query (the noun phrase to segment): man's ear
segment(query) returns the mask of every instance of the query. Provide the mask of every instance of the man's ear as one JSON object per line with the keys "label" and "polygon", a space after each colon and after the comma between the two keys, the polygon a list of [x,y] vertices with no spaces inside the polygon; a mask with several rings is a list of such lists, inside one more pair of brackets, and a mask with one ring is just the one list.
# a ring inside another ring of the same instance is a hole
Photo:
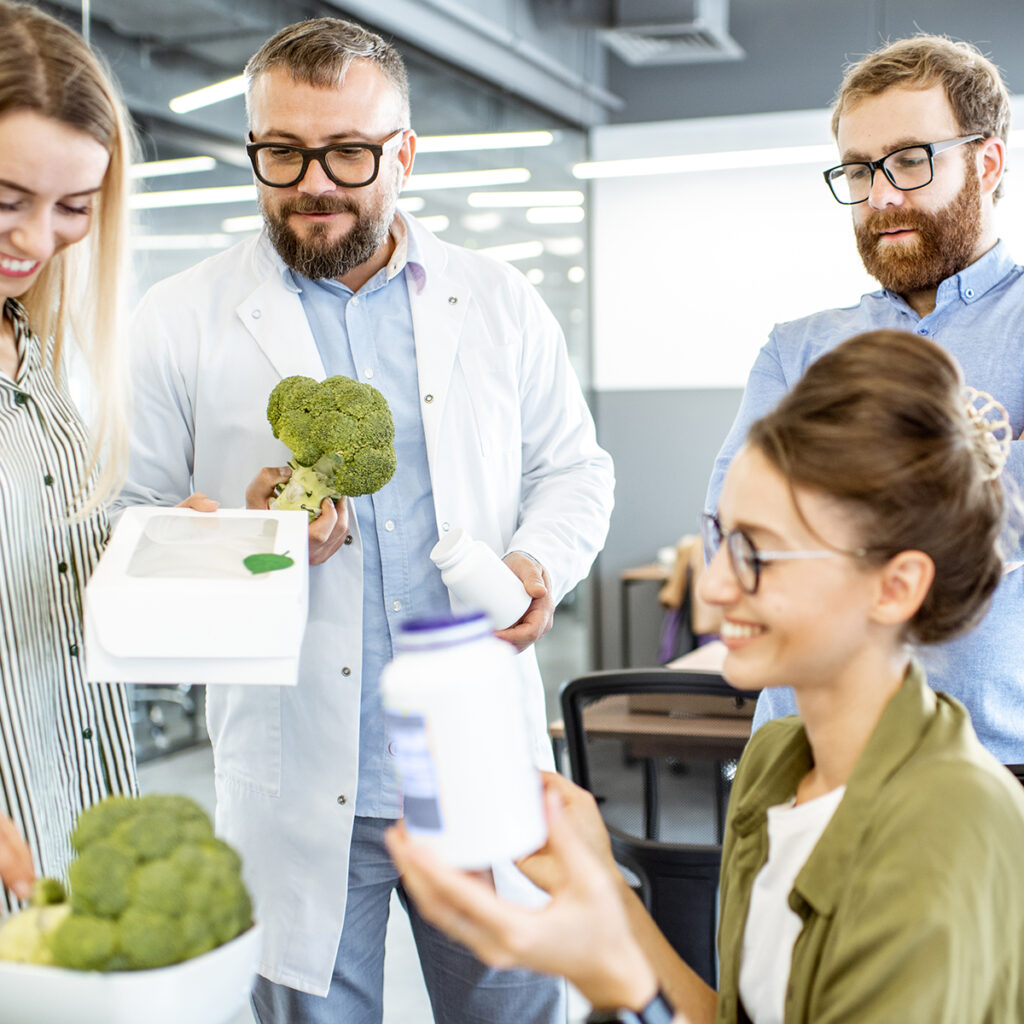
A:
{"label": "man's ear", "polygon": [[884,566],[880,574],[871,617],[873,621],[883,624],[897,625],[909,622],[917,612],[926,597],[935,576],[935,566],[930,556],[918,550],[907,550],[896,555]]}
{"label": "man's ear", "polygon": [[1002,178],[1005,168],[1005,145],[1002,139],[995,137],[989,137],[980,142],[976,156],[976,163],[982,194],[989,194],[994,192]]}

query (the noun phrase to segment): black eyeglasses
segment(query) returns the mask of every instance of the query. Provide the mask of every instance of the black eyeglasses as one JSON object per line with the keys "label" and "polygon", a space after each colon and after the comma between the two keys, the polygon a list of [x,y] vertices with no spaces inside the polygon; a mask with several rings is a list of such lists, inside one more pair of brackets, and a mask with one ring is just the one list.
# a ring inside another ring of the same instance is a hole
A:
{"label": "black eyeglasses", "polygon": [[716,514],[703,513],[701,518],[702,536],[706,556],[709,562],[724,540],[732,570],[741,588],[745,593],[753,595],[758,591],[763,565],[776,561],[841,557],[849,555],[862,556],[864,551],[848,552],[833,550],[795,551],[759,551],[752,540],[739,529],[724,531]]}
{"label": "black eyeglasses", "polygon": [[981,133],[939,142],[904,147],[890,153],[875,161],[852,162],[840,164],[823,172],[824,178],[836,200],[843,205],[855,205],[867,200],[873,185],[875,171],[880,169],[892,186],[901,191],[911,191],[928,185],[934,178],[934,156],[967,143],[985,139]]}
{"label": "black eyeglasses", "polygon": [[276,142],[251,142],[246,146],[256,177],[266,185],[282,188],[293,186],[304,178],[311,160],[317,160],[329,179],[341,187],[356,188],[372,184],[377,178],[383,153],[399,147],[407,129],[399,129],[381,143],[346,142],[319,148],[308,148]]}

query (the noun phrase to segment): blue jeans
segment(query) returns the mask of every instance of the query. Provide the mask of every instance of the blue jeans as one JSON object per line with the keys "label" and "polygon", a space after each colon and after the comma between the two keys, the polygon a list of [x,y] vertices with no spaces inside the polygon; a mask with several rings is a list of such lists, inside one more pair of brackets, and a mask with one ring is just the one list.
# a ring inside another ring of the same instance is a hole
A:
{"label": "blue jeans", "polygon": [[462,947],[425,922],[403,890],[398,875],[383,845],[383,832],[394,823],[385,819],[357,817],[352,832],[347,908],[330,989],[325,999],[257,978],[250,1001],[258,1024],[380,1024],[382,1015],[385,936],[392,891],[396,889],[409,918],[436,1024],[564,1024],[566,1017],[564,982],[528,972],[496,970],[485,966]]}

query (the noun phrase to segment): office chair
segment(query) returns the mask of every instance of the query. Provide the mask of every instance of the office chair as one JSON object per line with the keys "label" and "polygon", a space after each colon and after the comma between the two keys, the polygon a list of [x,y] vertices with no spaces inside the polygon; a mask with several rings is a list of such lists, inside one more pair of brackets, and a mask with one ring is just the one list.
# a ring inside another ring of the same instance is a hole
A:
{"label": "office chair", "polygon": [[1008,770],[1024,785],[1024,764],[1014,764],[1012,765],[1007,765]]}
{"label": "office chair", "polygon": [[635,886],[649,912],[680,956],[712,986],[716,983],[715,939],[722,831],[733,766],[747,740],[756,695],[731,689],[718,672],[638,669],[594,672],[565,683],[560,693],[571,778],[596,796],[611,837],[615,859],[636,879]]}

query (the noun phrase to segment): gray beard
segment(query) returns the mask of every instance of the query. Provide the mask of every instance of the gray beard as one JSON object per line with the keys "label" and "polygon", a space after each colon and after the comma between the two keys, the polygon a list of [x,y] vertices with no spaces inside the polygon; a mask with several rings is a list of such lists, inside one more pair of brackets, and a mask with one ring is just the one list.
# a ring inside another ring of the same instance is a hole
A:
{"label": "gray beard", "polygon": [[[287,213],[277,216],[272,214],[261,204],[269,239],[287,266],[308,279],[339,279],[350,271],[371,259],[387,238],[392,218],[368,218],[352,207],[343,207],[356,215],[356,222],[344,237],[332,242],[328,240],[326,225],[314,224],[308,240],[301,240],[287,223]],[[326,208],[335,210],[340,207],[332,206]]]}

